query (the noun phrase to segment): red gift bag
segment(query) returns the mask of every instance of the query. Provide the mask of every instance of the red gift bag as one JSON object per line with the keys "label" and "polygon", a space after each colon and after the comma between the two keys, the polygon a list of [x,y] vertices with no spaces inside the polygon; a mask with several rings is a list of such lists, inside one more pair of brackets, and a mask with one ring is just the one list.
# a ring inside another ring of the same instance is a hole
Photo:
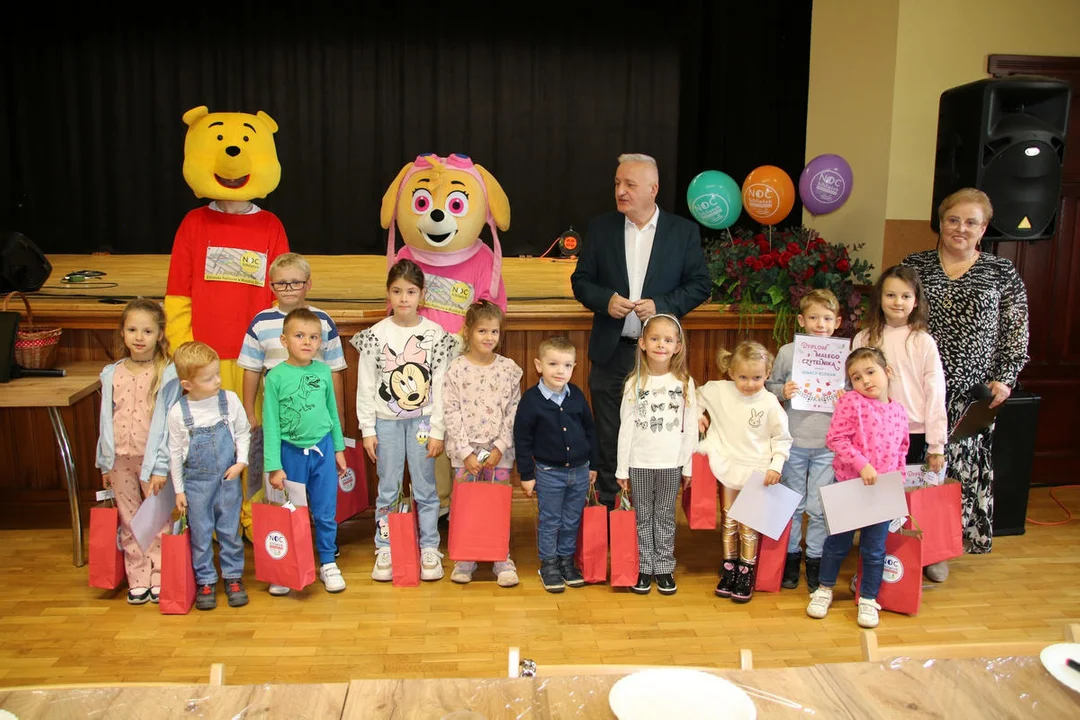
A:
{"label": "red gift bag", "polygon": [[119,519],[117,507],[91,507],[89,541],[89,586],[104,589],[115,589],[124,582],[126,575],[124,556],[119,537]]}
{"label": "red gift bag", "polygon": [[584,509],[579,526],[575,556],[578,565],[587,583],[601,583],[607,581],[608,541],[608,510],[606,506],[599,504],[594,487],[590,486],[588,503]]}
{"label": "red gift bag", "polygon": [[362,445],[350,438],[345,438],[346,447],[344,453],[347,466],[347,470],[344,477],[339,478],[335,519],[335,523],[340,523],[366,510],[370,507],[368,495],[368,486],[365,453]]}
{"label": "red gift bag", "polygon": [[[406,500],[391,506],[402,510],[389,513],[387,517],[392,566],[392,585],[396,587],[414,587],[419,585],[420,567],[420,553],[418,537],[418,521],[415,503],[410,500]],[[506,559],[505,554],[502,559]]]}
{"label": "red gift bag", "polygon": [[[876,600],[883,610],[910,615],[916,615],[921,604],[922,588],[922,550],[919,530],[902,530],[887,534],[883,578]],[[858,602],[861,585],[857,583],[855,601]],[[859,578],[863,573],[861,557],[858,568]]]}
{"label": "red gift bag", "polygon": [[615,587],[631,587],[637,583],[640,566],[636,521],[636,512],[632,507],[626,495],[620,493],[621,497],[620,509],[609,513],[611,555],[611,575],[610,586]]}
{"label": "red gift bag", "polygon": [[455,482],[452,492],[448,539],[448,552],[450,559],[457,561],[505,561],[509,554],[510,524],[512,489],[508,484],[474,479]]}
{"label": "red gift bag", "polygon": [[790,519],[785,529],[776,541],[763,534],[760,535],[759,552],[756,567],[755,590],[763,592],[780,592],[782,577],[786,561],[789,539],[792,528]]}
{"label": "red gift bag", "polygon": [[715,529],[717,517],[717,481],[710,468],[707,455],[702,453],[694,453],[692,460],[692,472],[690,484],[682,492],[682,503],[690,529]]}
{"label": "red gift bag", "polygon": [[261,503],[252,504],[253,540],[256,577],[259,581],[291,588],[299,591],[314,582],[316,576],[309,511],[307,507],[278,506]]}
{"label": "red gift bag", "polygon": [[194,604],[196,593],[196,585],[191,553],[190,536],[185,515],[181,517],[179,534],[162,534],[161,539],[161,583],[159,607],[161,614],[187,614]]}
{"label": "red gift bag", "polygon": [[[922,487],[905,492],[909,513],[922,531],[922,563],[924,567],[931,564],[960,556],[963,552],[962,529],[961,486],[959,482],[949,479],[943,485]],[[904,527],[912,528],[910,520]]]}

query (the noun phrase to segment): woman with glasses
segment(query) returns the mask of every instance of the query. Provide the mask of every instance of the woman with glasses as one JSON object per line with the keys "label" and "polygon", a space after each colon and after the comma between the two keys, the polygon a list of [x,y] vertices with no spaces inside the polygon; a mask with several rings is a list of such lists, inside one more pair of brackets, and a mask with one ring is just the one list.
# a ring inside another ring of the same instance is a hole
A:
{"label": "woman with glasses", "polygon": [[[980,190],[964,188],[943,199],[938,210],[940,228],[937,249],[911,254],[902,262],[918,271],[929,305],[929,329],[940,350],[946,378],[946,398],[949,426],[954,428],[977,385],[988,386],[995,408],[1007,399],[1028,359],[1029,322],[1026,289],[1012,262],[979,249],[993,212],[988,196]],[[993,502],[992,427],[969,438],[946,445],[947,474],[961,481],[965,552],[990,553],[992,541]],[[928,566],[927,577],[940,583],[948,575],[947,565]]]}

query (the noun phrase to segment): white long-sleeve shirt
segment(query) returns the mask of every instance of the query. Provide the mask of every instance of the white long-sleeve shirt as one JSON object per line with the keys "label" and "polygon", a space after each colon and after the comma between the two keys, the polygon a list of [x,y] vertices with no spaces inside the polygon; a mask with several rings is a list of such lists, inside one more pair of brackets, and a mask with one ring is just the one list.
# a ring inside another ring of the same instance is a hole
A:
{"label": "white long-sleeve shirt", "polygon": [[776,397],[764,388],[751,396],[743,395],[732,381],[709,381],[697,393],[702,410],[709,412],[710,424],[705,438],[697,448],[708,455],[711,471],[728,488],[741,489],[753,471],[773,470],[780,473],[790,453],[793,441],[788,429],[787,417]]}
{"label": "white long-sleeve shirt", "polygon": [[693,378],[688,380],[688,390],[684,398],[683,383],[672,374],[668,373],[660,376],[648,376],[643,389],[638,389],[636,376],[630,378],[626,383],[620,409],[621,422],[618,441],[616,478],[628,479],[630,467],[641,469],[682,468],[683,476],[691,475],[693,449],[697,438],[698,409]]}
{"label": "white long-sleeve shirt", "polygon": [[[928,454],[943,454],[948,432],[948,424],[945,400],[946,384],[942,360],[936,343],[932,336],[925,332],[912,333],[910,328],[884,326],[881,348],[894,373],[889,382],[889,397],[902,405],[907,412],[910,434],[925,434]],[[868,331],[862,330],[854,337],[852,348],[859,348],[868,344]]]}
{"label": "white long-sleeve shirt", "polygon": [[[183,418],[181,404],[178,400],[170,409],[167,418],[169,442],[169,464],[175,493],[184,493],[183,465],[190,447],[190,436]],[[235,444],[236,462],[248,464],[251,429],[242,402],[234,392],[226,390],[228,417],[228,426]],[[195,427],[213,427],[223,418],[219,411],[217,394],[209,398],[196,401],[188,400],[189,408]]]}

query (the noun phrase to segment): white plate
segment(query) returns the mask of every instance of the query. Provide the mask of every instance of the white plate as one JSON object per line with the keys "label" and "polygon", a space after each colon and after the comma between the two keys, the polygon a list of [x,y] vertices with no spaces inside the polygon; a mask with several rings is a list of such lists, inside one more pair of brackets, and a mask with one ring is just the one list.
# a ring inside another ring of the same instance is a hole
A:
{"label": "white plate", "polygon": [[609,707],[620,720],[714,720],[718,718],[731,718],[737,720],[755,720],[756,708],[748,695],[734,684],[715,675],[697,670],[674,668],[657,668],[640,671],[623,677],[613,685],[609,695]]}
{"label": "white plate", "polygon": [[1080,643],[1059,643],[1044,648],[1040,655],[1040,660],[1049,673],[1062,683],[1076,692],[1080,692],[1080,671],[1071,668],[1066,665],[1066,659],[1070,658],[1080,662]]}

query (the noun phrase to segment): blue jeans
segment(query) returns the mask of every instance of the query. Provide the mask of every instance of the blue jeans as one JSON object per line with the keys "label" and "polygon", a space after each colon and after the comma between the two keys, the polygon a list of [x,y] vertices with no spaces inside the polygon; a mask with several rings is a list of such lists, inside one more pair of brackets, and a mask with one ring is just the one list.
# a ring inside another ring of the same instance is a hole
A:
{"label": "blue jeans", "polygon": [[[885,545],[889,529],[890,522],[886,521],[860,529],[860,554],[862,562],[862,574],[860,578],[860,596],[869,599],[876,599],[882,582],[885,554]],[[836,583],[840,567],[852,547],[855,530],[831,535],[826,539],[820,569],[820,585],[832,588]]]}
{"label": "blue jeans", "polygon": [[540,561],[563,557],[571,557],[576,553],[577,535],[589,487],[589,463],[573,468],[547,466],[537,463],[535,467],[536,490],[538,501],[538,553]]}
{"label": "blue jeans", "polygon": [[804,511],[808,517],[806,536],[806,557],[818,559],[822,556],[824,544],[827,534],[819,489],[834,482],[833,460],[835,454],[827,448],[802,448],[793,446],[783,468],[781,481],[784,486],[803,495],[793,515],[791,533],[788,546],[788,553],[798,553],[800,548],[802,517]]}
{"label": "blue jeans", "polygon": [[408,462],[411,484],[411,494],[417,505],[420,548],[438,548],[440,544],[438,521],[440,503],[436,487],[434,458],[426,458],[427,447],[416,439],[422,423],[427,426],[430,418],[419,417],[399,420],[376,419],[378,491],[376,506],[376,520],[375,543],[377,548],[389,547],[388,525],[387,516],[403,486],[405,462]]}
{"label": "blue jeans", "polygon": [[223,391],[219,393],[219,409],[223,418],[212,427],[195,427],[185,396],[180,399],[181,409],[190,441],[189,449],[183,465],[184,490],[188,505],[187,513],[195,577],[198,585],[214,585],[218,579],[213,560],[212,538],[215,532],[220,546],[219,555],[222,575],[226,580],[242,578],[244,563],[244,550],[239,530],[241,505],[243,500],[242,479],[225,480],[224,475],[227,469],[236,462],[235,442],[227,424],[228,410],[226,397]]}
{"label": "blue jeans", "polygon": [[301,448],[284,441],[281,442],[280,459],[288,480],[305,485],[309,510],[315,526],[315,543],[321,564],[334,563],[335,559],[337,526],[335,517],[338,481],[332,434],[328,433],[312,448]]}

